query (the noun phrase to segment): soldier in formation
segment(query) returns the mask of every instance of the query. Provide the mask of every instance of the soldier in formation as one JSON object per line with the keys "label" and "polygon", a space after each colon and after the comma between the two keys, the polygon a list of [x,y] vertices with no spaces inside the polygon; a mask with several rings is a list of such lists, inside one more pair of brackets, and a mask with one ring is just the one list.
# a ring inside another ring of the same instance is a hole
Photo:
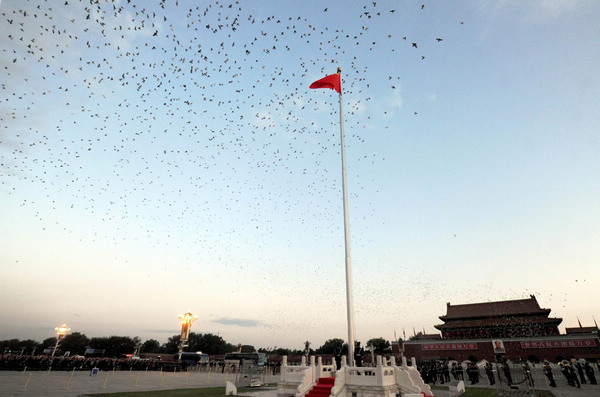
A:
{"label": "soldier in formation", "polygon": [[502,369],[504,374],[506,378],[508,384],[511,385],[513,382],[509,364],[508,363],[506,360],[506,359],[503,360]]}
{"label": "soldier in formation", "polygon": [[584,369],[587,376],[590,381],[591,384],[596,385],[597,383],[594,372],[593,368],[590,364],[590,363],[586,361],[584,364]]}
{"label": "soldier in formation", "polygon": [[484,367],[486,375],[487,376],[489,385],[493,385],[495,384],[495,380],[493,371],[493,367],[491,363],[489,362],[487,362]]}
{"label": "soldier in formation", "polygon": [[467,374],[472,385],[479,383],[479,372],[478,368],[476,364],[470,361],[467,365]]}
{"label": "soldier in formation", "polygon": [[534,382],[532,377],[531,375],[531,371],[528,363],[524,360],[522,360],[521,363],[523,370],[523,374],[529,386],[532,387],[534,386]]}
{"label": "soldier in formation", "polygon": [[544,361],[542,366],[544,375],[545,375],[548,380],[550,387],[557,387],[555,382],[550,364],[548,361]]}
{"label": "soldier in formation", "polygon": [[562,360],[564,361],[559,362],[559,367],[561,371],[565,377],[569,386],[580,388],[580,384],[579,380],[577,378],[575,371],[571,366],[567,360]]}

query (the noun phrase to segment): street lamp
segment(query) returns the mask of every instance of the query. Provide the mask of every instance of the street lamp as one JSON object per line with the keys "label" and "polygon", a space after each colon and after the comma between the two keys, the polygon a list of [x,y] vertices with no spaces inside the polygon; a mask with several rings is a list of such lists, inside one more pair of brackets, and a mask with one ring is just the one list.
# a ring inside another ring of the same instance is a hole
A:
{"label": "street lamp", "polygon": [[190,312],[186,312],[188,313],[177,315],[182,324],[181,335],[181,339],[179,349],[179,361],[181,361],[182,351],[183,353],[183,348],[188,346],[187,342],[188,342],[191,325],[198,317]]}
{"label": "street lamp", "polygon": [[55,328],[55,330],[57,334],[57,340],[54,348],[51,355],[53,358],[60,343],[60,342],[64,337],[71,329],[69,328],[64,324],[62,326]]}

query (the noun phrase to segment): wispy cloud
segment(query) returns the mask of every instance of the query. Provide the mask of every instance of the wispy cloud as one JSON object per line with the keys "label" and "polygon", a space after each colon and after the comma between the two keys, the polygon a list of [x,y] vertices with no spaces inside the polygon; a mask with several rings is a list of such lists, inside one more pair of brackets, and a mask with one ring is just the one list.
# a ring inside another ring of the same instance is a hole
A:
{"label": "wispy cloud", "polygon": [[243,327],[257,327],[265,325],[265,324],[255,320],[246,319],[226,318],[218,318],[220,319],[212,320],[212,322],[227,325],[235,325]]}
{"label": "wispy cloud", "polygon": [[481,0],[479,3],[481,11],[488,13],[496,14],[504,10],[519,10],[521,15],[528,20],[541,22],[551,20],[583,10],[593,3],[591,0],[575,1],[553,0],[535,0],[524,2],[517,2],[505,0],[497,0],[493,1],[485,0]]}
{"label": "wispy cloud", "polygon": [[147,333],[157,333],[170,334],[177,333],[172,329],[143,329],[142,332]]}
{"label": "wispy cloud", "polygon": [[398,88],[393,91],[391,98],[388,99],[388,107],[393,108],[402,109],[403,105],[403,99],[401,93],[401,88],[398,83]]}

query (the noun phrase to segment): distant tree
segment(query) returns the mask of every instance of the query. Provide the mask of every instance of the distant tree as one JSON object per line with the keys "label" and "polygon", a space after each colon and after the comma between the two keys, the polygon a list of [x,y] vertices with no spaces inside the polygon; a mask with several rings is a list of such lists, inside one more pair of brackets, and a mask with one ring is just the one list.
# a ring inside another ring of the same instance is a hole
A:
{"label": "distant tree", "polygon": [[132,338],[127,336],[112,336],[108,337],[95,337],[90,339],[90,346],[95,349],[104,349],[105,351],[104,356],[120,358],[127,354],[131,354],[135,351],[135,346],[140,343],[140,338],[136,337]]}
{"label": "distant tree", "polygon": [[293,352],[289,349],[285,348],[276,348],[278,349],[274,349],[272,353],[284,356],[282,355],[291,355],[292,353]]}
{"label": "distant tree", "polygon": [[204,334],[191,332],[189,337],[188,346],[189,344],[188,351],[200,351],[207,354],[223,354],[234,351],[235,347],[227,342],[220,336],[209,333]]}
{"label": "distant tree", "polygon": [[[170,337],[169,337],[166,343],[165,343],[161,346],[161,350],[166,353],[169,354],[173,354],[178,352],[180,341],[181,340],[180,335],[174,335]],[[194,351],[196,350],[192,350],[190,351]]]}
{"label": "distant tree", "polygon": [[241,348],[241,352],[244,353],[254,353],[256,351],[254,346],[250,345],[242,345]]}
{"label": "distant tree", "polygon": [[105,356],[110,349],[108,343],[108,338],[106,337],[92,337],[89,342],[89,346],[94,349],[104,349],[105,351]]}
{"label": "distant tree", "polygon": [[391,353],[391,346],[390,342],[381,337],[377,338],[370,339],[367,343],[367,347],[373,346],[375,355],[376,354],[386,354]]}
{"label": "distant tree", "polygon": [[338,338],[334,338],[326,341],[323,345],[316,349],[316,354],[337,354],[340,350],[345,348],[347,353],[347,346],[342,339]]}
{"label": "distant tree", "polygon": [[109,347],[109,351],[107,352],[110,357],[116,357],[120,358],[127,354],[133,354],[136,345],[140,343],[140,338],[136,337],[132,338],[127,336],[112,336],[108,338]]}
{"label": "distant tree", "polygon": [[423,333],[421,332],[417,332],[416,335],[410,336],[408,340],[411,341],[416,340],[423,336]]}
{"label": "distant tree", "polygon": [[42,342],[41,346],[43,349],[48,348],[52,348],[55,346],[57,338],[55,337],[49,337],[51,338],[47,338]]}
{"label": "distant tree", "polygon": [[5,340],[0,342],[1,343],[0,347],[1,347],[3,352],[8,353],[19,353],[22,349],[22,345],[20,340],[18,339],[11,339],[9,340]]}
{"label": "distant tree", "polygon": [[83,355],[87,346],[89,345],[90,339],[84,334],[78,332],[74,332],[64,336],[60,343],[60,350],[64,352],[69,351],[71,355]]}
{"label": "distant tree", "polygon": [[159,341],[158,341],[154,339],[149,339],[145,341],[144,342],[141,347],[141,352],[144,353],[161,353],[160,349],[161,347]]}
{"label": "distant tree", "polygon": [[36,341],[31,339],[29,339],[21,341],[21,345],[25,350],[24,349],[24,354],[31,354],[35,351],[37,351],[37,353],[41,353],[40,347],[41,347],[40,343]]}

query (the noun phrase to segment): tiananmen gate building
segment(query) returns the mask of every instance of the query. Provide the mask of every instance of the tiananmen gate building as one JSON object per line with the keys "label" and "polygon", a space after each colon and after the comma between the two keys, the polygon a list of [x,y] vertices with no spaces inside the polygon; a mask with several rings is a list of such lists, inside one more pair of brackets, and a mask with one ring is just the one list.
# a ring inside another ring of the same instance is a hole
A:
{"label": "tiananmen gate building", "polygon": [[600,361],[600,345],[598,327],[566,328],[566,334],[560,334],[558,327],[563,319],[550,317],[551,309],[545,309],[540,307],[534,295],[525,299],[454,305],[447,303],[447,314],[439,317],[443,323],[435,326],[441,333],[420,335],[415,340],[403,342],[403,356],[414,357],[419,360],[436,359],[453,359],[461,361],[470,359],[494,361],[496,354],[504,354],[510,361],[517,361],[521,359],[558,361],[559,359],[582,358]]}

